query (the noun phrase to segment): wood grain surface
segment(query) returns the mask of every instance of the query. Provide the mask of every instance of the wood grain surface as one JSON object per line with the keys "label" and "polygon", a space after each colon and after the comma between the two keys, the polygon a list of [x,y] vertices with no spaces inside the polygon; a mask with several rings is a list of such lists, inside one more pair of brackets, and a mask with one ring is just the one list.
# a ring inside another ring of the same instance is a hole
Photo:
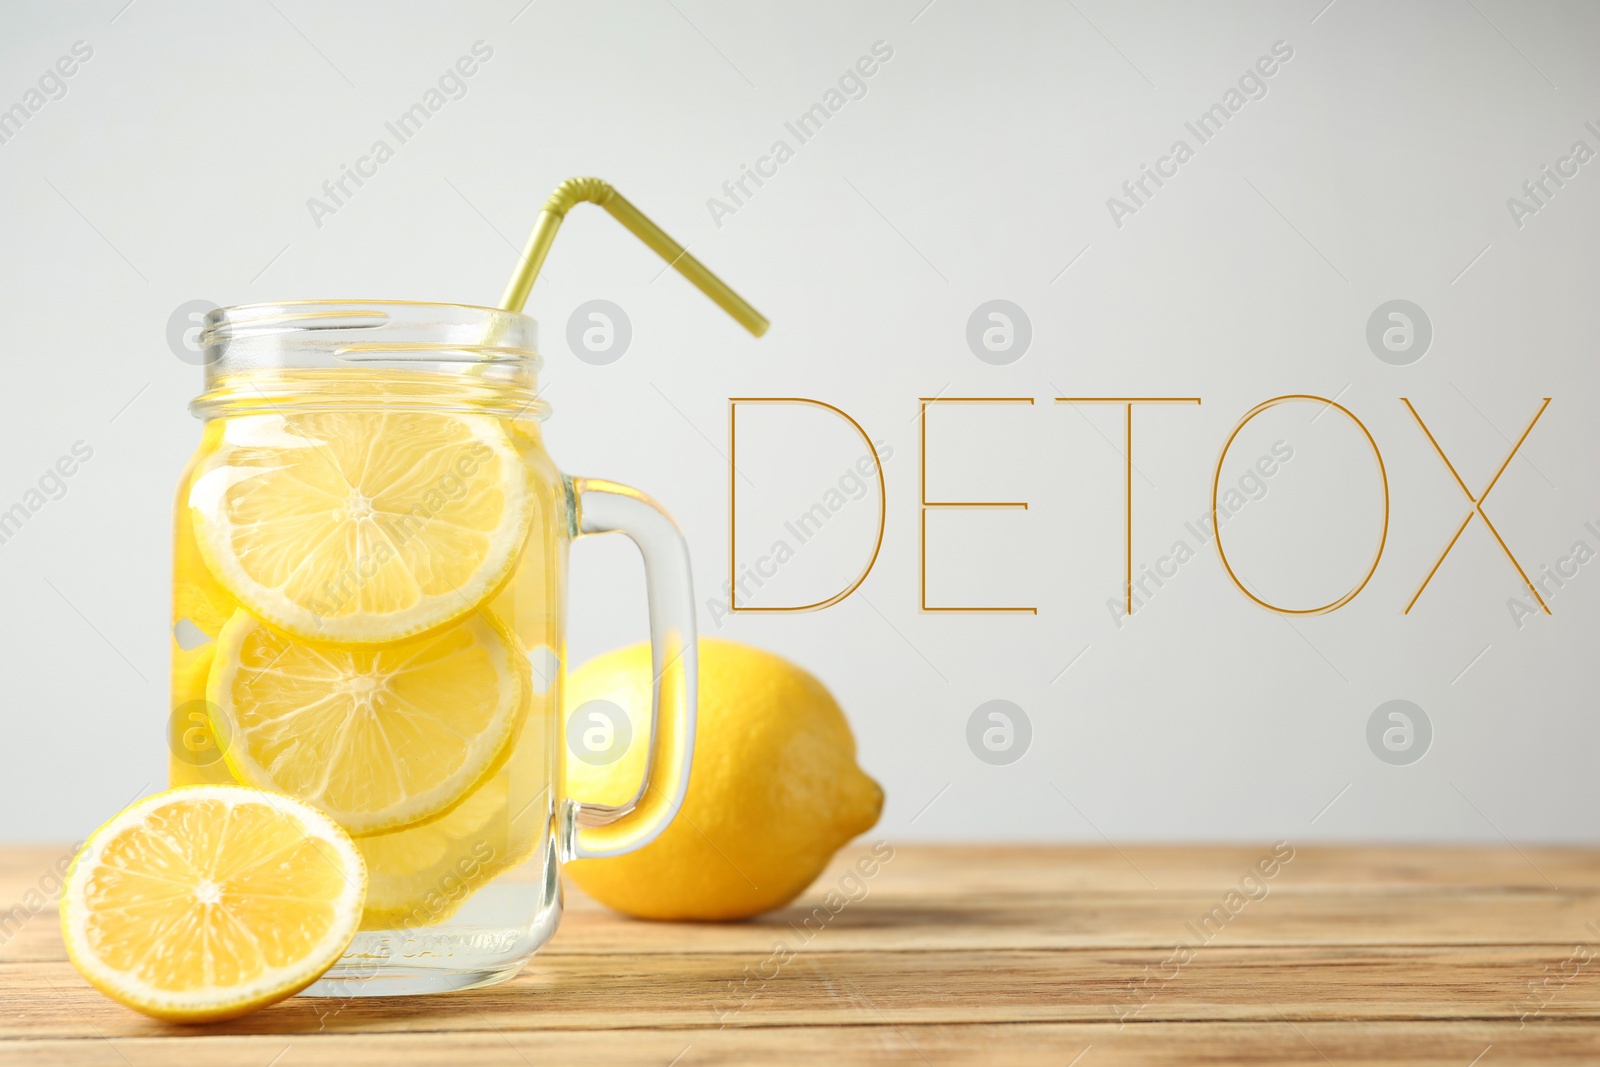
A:
{"label": "wood grain surface", "polygon": [[1124,1064],[1421,1064],[1459,1067],[1600,1062],[1600,850],[1549,848],[1301,847],[1268,878],[1258,866],[1274,846],[1161,847],[899,846],[870,880],[845,879],[870,843],[850,845],[796,906],[751,922],[717,925],[642,923],[607,912],[568,885],[566,914],[556,938],[515,980],[489,989],[432,997],[336,1001],[296,998],[241,1020],[205,1027],[167,1026],[123,1009],[90,989],[64,959],[54,904],[30,895],[67,849],[31,846],[0,849],[0,1063],[158,1065],[542,1064],[564,1062],[691,1067],[698,1064],[998,1063],[1101,1067]]}

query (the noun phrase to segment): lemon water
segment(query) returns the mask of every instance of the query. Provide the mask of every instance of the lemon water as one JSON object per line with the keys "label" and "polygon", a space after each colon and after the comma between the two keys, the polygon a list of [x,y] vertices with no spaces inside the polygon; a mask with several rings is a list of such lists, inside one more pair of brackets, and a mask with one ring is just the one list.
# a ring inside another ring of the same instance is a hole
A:
{"label": "lemon water", "polygon": [[353,835],[370,873],[361,930],[342,961],[309,991],[329,995],[377,995],[462,988],[504,978],[550,935],[560,911],[553,821],[560,789],[558,748],[565,557],[570,519],[565,489],[531,422],[472,412],[415,408],[391,400],[438,385],[401,376],[384,383],[360,370],[302,371],[289,393],[329,403],[265,404],[210,418],[176,495],[170,784],[240,783],[292,795],[321,809]]}

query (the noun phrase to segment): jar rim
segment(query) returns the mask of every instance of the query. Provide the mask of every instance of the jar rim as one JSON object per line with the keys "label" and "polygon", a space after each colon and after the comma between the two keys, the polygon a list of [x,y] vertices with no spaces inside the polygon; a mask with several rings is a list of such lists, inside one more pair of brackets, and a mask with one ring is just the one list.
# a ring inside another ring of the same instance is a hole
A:
{"label": "jar rim", "polygon": [[[538,395],[537,321],[521,313],[478,305],[428,301],[342,298],[263,302],[216,308],[206,314],[199,338],[205,375],[205,391],[191,403],[191,411],[203,418],[259,407],[263,401],[274,407],[347,406],[357,402],[378,406],[427,406],[430,384],[441,394],[433,406],[477,410],[519,418],[543,419],[550,411]],[[337,377],[341,388],[331,392],[316,386]],[[364,395],[361,383],[369,381],[374,387]]]}
{"label": "jar rim", "polygon": [[363,304],[441,308],[459,308],[499,315],[513,316],[531,321],[535,321],[525,314],[491,306],[448,301],[432,301],[385,298],[342,298],[303,299],[274,301],[260,301],[214,308],[207,317],[221,313],[253,310],[261,308],[288,307],[322,305]]}

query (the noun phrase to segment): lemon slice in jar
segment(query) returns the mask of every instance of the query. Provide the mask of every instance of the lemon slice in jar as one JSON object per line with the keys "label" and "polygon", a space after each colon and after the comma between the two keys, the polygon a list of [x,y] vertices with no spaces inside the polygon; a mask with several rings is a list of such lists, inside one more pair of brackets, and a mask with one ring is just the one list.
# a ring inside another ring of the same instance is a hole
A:
{"label": "lemon slice in jar", "polygon": [[369,888],[361,928],[413,930],[443,922],[455,914],[471,896],[501,872],[531,857],[548,814],[546,808],[532,803],[519,812],[510,810],[510,771],[504,769],[443,816],[417,827],[355,839],[369,867]]}
{"label": "lemon slice in jar", "polygon": [[482,415],[400,410],[341,410],[251,414],[229,418],[214,450],[197,466],[187,503],[201,555],[217,580],[252,613],[290,633],[313,640],[383,644],[433,628],[470,611],[493,592],[513,570],[530,525],[530,490],[524,465],[498,420]]}
{"label": "lemon slice in jar", "polygon": [[69,959],[92,985],[124,1005],[159,1018],[188,1023],[231,1018],[294,994],[316,980],[338,959],[359,927],[366,881],[363,861],[350,838],[324,814],[291,799],[233,785],[201,785],[176,789],[136,802],[91,835],[66,876],[61,909],[62,930]]}
{"label": "lemon slice in jar", "polygon": [[206,690],[215,737],[227,739],[224,759],[236,779],[245,784],[293,796],[319,807],[355,836],[417,825],[450,809],[499,767],[520,722],[529,692],[526,661],[511,635],[480,612],[440,630],[380,647],[309,643],[270,627],[241,609],[222,629]]}

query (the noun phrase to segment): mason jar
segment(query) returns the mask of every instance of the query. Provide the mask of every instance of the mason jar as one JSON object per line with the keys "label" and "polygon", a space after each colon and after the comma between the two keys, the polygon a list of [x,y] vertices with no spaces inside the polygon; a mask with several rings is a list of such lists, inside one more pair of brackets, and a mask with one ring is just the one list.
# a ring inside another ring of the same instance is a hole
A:
{"label": "mason jar", "polygon": [[[234,782],[298,797],[324,810],[351,834],[368,864],[369,884],[362,928],[343,958],[307,993],[343,996],[408,994],[469,988],[510,978],[552,936],[561,912],[559,863],[569,858],[614,856],[648,844],[676,815],[688,783],[696,708],[695,620],[687,547],[670,517],[648,497],[623,485],[562,475],[542,445],[535,321],[503,310],[452,304],[341,300],[230,307],[209,313],[201,335],[206,387],[190,407],[204,427],[177,494],[172,634],[171,785]],[[565,795],[562,702],[568,547],[576,537],[606,532],[627,534],[644,555],[654,665],[654,711],[645,778],[631,803],[601,807]]]}

